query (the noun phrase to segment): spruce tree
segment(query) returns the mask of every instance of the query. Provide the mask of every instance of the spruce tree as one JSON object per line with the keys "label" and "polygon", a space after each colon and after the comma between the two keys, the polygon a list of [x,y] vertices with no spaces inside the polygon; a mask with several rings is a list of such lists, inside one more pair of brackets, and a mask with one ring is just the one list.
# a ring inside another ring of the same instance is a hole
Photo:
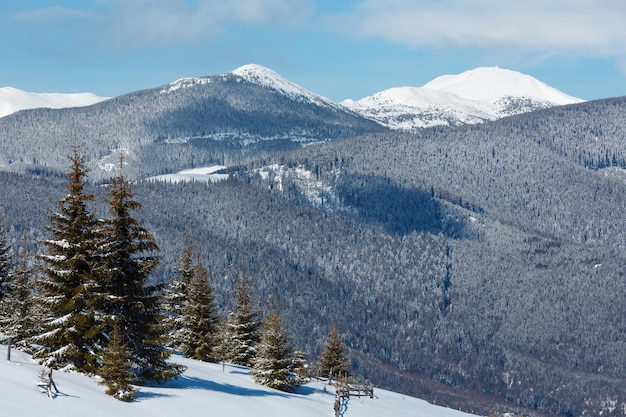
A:
{"label": "spruce tree", "polygon": [[349,357],[346,352],[347,348],[338,332],[335,324],[333,324],[330,333],[323,350],[318,360],[318,369],[320,376],[327,377],[336,377],[340,375],[347,375],[349,367]]}
{"label": "spruce tree", "polygon": [[188,234],[186,232],[184,245],[181,255],[175,268],[177,273],[170,281],[165,290],[163,306],[165,314],[165,325],[169,334],[168,346],[176,350],[180,350],[183,344],[182,337],[183,324],[181,323],[183,314],[182,309],[186,295],[187,287],[192,280],[194,275],[193,254],[193,247]]}
{"label": "spruce tree", "polygon": [[243,274],[237,284],[235,290],[235,311],[230,314],[225,329],[225,340],[226,344],[225,349],[226,353],[225,357],[226,361],[235,364],[245,366],[251,366],[256,353],[256,346],[260,339],[260,335],[259,330],[261,323],[259,319],[260,310],[255,307],[250,292],[250,285],[249,278]]}
{"label": "spruce tree", "polygon": [[131,364],[131,354],[119,329],[118,320],[115,320],[113,324],[113,332],[112,337],[107,347],[103,352],[101,369],[99,371],[102,380],[99,384],[107,386],[106,394],[114,397],[122,401],[131,401],[134,397],[138,390],[131,385],[136,382],[134,373]]}
{"label": "spruce tree", "polygon": [[302,359],[301,355],[296,355],[289,338],[286,329],[283,325],[283,320],[276,307],[271,307],[269,314],[264,318],[260,341],[258,345],[256,355],[251,373],[256,383],[287,392],[293,392],[304,382],[298,377],[296,370],[302,363]]}
{"label": "spruce tree", "polygon": [[46,228],[52,237],[42,242],[48,252],[39,257],[43,263],[43,276],[37,283],[41,293],[41,305],[46,310],[41,332],[33,337],[33,342],[42,347],[33,355],[41,364],[52,369],[70,367],[82,372],[92,372],[96,365],[98,347],[101,342],[101,327],[96,317],[95,308],[102,296],[97,284],[95,272],[98,264],[96,221],[94,215],[87,209],[87,204],[93,200],[93,196],[85,191],[87,170],[84,159],[75,147],[70,158],[71,170],[67,175],[69,181],[67,186],[68,194],[59,201],[59,211],[49,216],[50,225]]}
{"label": "spruce tree", "polygon": [[194,270],[193,278],[186,287],[185,298],[182,305],[181,314],[181,352],[188,357],[202,361],[215,362],[219,359],[216,347],[218,342],[219,326],[220,321],[216,311],[214,288],[210,285],[208,272],[199,259]]}
{"label": "spruce tree", "polygon": [[134,199],[132,189],[121,173],[110,187],[109,207],[110,217],[104,220],[103,235],[103,256],[105,260],[105,271],[102,283],[104,292],[108,295],[104,307],[109,323],[118,320],[120,330],[125,336],[130,352],[132,366],[141,381],[154,380],[160,383],[177,377],[185,369],[181,366],[167,363],[170,353],[165,347],[167,336],[161,313],[161,292],[164,286],[149,283],[150,274],[159,262],[155,254],[159,249],[151,233],[132,216],[132,211],[141,208],[140,203]]}

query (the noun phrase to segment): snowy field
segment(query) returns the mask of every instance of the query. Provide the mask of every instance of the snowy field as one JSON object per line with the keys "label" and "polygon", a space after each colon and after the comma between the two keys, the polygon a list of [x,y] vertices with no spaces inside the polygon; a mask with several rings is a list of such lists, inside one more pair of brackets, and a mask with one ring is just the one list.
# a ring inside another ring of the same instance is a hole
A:
{"label": "snowy field", "polygon": [[38,108],[64,108],[88,106],[110,98],[107,97],[100,97],[90,93],[78,93],[74,94],[54,93],[33,93],[10,87],[2,87],[0,90],[0,118],[20,110]]}
{"label": "snowy field", "polygon": [[225,166],[210,166],[212,167],[207,167],[184,170],[177,173],[149,177],[148,180],[153,180],[174,183],[195,181],[204,182],[217,182],[228,178],[228,174],[218,174],[217,172],[226,168]]}
{"label": "snowy field", "polygon": [[[0,404],[0,416],[29,417],[33,416],[58,417],[88,416],[93,417],[146,417],[175,416],[192,417],[196,416],[265,417],[308,417],[333,416],[334,388],[321,382],[314,382],[302,387],[296,394],[289,394],[257,385],[253,381],[246,368],[227,365],[222,373],[222,365],[205,363],[176,356],[173,361],[189,367],[180,379],[158,386],[142,386],[133,403],[124,403],[105,395],[103,386],[98,385],[96,380],[77,373],[54,372],[54,380],[60,392],[52,399],[40,391],[37,386],[40,367],[26,354],[12,349],[11,362],[7,361],[7,347],[0,344],[0,390],[3,394]],[[472,415],[433,405],[421,400],[375,388],[373,398],[351,398],[340,414],[344,417],[379,417],[388,416],[407,417],[411,416],[428,417],[471,417]]]}

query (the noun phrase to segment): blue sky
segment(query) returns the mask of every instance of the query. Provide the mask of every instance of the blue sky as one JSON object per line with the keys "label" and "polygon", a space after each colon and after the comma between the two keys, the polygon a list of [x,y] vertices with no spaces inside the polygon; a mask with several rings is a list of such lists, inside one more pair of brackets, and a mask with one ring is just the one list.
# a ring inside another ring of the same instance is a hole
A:
{"label": "blue sky", "polygon": [[93,92],[102,96],[114,96],[140,89],[155,87],[179,78],[224,73],[248,63],[261,64],[312,91],[338,101],[348,98],[358,99],[387,88],[403,86],[420,86],[440,75],[458,73],[481,66],[498,66],[527,73],[569,94],[585,99],[592,99],[626,95],[626,2],[621,0],[229,0],[3,0],[0,4],[0,87],[9,86],[33,92]]}

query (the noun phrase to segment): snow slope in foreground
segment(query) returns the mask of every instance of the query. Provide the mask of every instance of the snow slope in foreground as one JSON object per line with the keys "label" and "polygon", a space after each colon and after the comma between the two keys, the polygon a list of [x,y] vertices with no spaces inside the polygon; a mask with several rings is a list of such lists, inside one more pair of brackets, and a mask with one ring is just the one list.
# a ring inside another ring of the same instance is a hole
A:
{"label": "snow slope in foreground", "polygon": [[77,93],[73,94],[53,93],[34,93],[25,91],[10,87],[0,88],[0,118],[20,110],[38,108],[62,108],[87,106],[108,99],[108,97],[100,97],[91,93]]}
{"label": "snow slope in foreground", "polygon": [[[135,402],[123,403],[104,394],[104,388],[93,379],[77,373],[54,372],[54,380],[60,392],[53,400],[41,393],[36,386],[38,373],[41,368],[27,355],[16,350],[12,350],[12,361],[6,361],[6,345],[0,345],[0,390],[3,394],[0,403],[3,416],[20,417],[40,416],[55,417],[87,416],[92,417],[116,417],[205,416],[306,417],[333,416],[334,395],[332,386],[326,386],[321,382],[313,382],[303,387],[294,395],[255,385],[246,367],[226,366],[223,373],[221,365],[205,363],[176,356],[174,361],[189,367],[181,379],[158,386],[141,387]],[[395,393],[375,389],[375,398],[351,398],[343,416],[376,417],[391,415],[402,417],[416,416],[425,417],[471,417],[472,415],[433,405],[421,400]]]}

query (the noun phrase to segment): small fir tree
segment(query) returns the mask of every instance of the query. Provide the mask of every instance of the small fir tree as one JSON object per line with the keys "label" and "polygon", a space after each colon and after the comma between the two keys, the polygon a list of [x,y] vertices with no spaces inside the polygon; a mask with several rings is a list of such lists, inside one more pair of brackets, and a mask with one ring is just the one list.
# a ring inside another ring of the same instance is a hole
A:
{"label": "small fir tree", "polygon": [[116,320],[113,325],[113,331],[112,338],[104,352],[102,358],[102,365],[99,374],[103,380],[99,384],[108,386],[105,393],[122,401],[132,401],[138,390],[131,385],[136,382],[131,363],[131,354],[123,340],[123,336],[119,330],[118,321]]}
{"label": "small fir tree", "polygon": [[46,312],[41,332],[33,337],[33,342],[42,347],[33,355],[41,364],[52,369],[71,367],[83,372],[92,372],[96,365],[98,347],[101,342],[102,328],[96,317],[96,308],[102,297],[97,284],[95,272],[99,261],[97,243],[96,221],[94,215],[87,209],[87,204],[93,200],[93,196],[85,192],[87,170],[84,159],[75,147],[70,158],[72,168],[69,174],[68,194],[58,202],[60,210],[50,216],[50,224],[47,228],[52,238],[41,243],[47,248],[47,254],[41,255],[43,276],[37,283],[41,293],[41,304]]}
{"label": "small fir tree", "polygon": [[261,323],[259,319],[260,310],[255,307],[250,292],[250,283],[249,278],[244,275],[240,279],[235,288],[235,311],[230,314],[225,329],[226,353],[225,357],[227,361],[237,365],[248,366],[252,366],[253,360],[256,354],[256,346],[260,339],[260,335],[259,330]]}
{"label": "small fir tree", "polygon": [[216,362],[219,356],[217,350],[219,327],[219,317],[216,312],[214,288],[210,285],[208,272],[199,259],[194,270],[193,278],[186,287],[185,298],[182,305],[181,314],[181,352],[188,357],[199,360],[211,362]]}
{"label": "small fir tree", "polygon": [[338,332],[336,325],[333,324],[330,333],[323,350],[318,360],[318,369],[320,376],[327,377],[336,377],[340,375],[347,375],[349,367],[349,357],[346,352],[347,348]]}
{"label": "small fir tree", "polygon": [[298,376],[296,370],[302,363],[302,356],[296,355],[277,308],[271,306],[269,314],[263,319],[263,329],[251,373],[256,383],[286,392],[294,392],[303,382]]}
{"label": "small fir tree", "polygon": [[103,234],[104,257],[106,266],[102,285],[107,296],[104,311],[111,320],[119,320],[120,330],[125,336],[131,355],[131,361],[140,381],[154,380],[160,383],[177,377],[183,372],[184,367],[166,362],[171,353],[165,348],[167,336],[161,313],[161,292],[164,286],[149,284],[150,272],[160,263],[154,254],[158,251],[158,247],[151,233],[132,216],[131,212],[142,207],[135,199],[130,185],[121,174],[114,181],[110,189],[109,207],[110,217],[104,221]]}

